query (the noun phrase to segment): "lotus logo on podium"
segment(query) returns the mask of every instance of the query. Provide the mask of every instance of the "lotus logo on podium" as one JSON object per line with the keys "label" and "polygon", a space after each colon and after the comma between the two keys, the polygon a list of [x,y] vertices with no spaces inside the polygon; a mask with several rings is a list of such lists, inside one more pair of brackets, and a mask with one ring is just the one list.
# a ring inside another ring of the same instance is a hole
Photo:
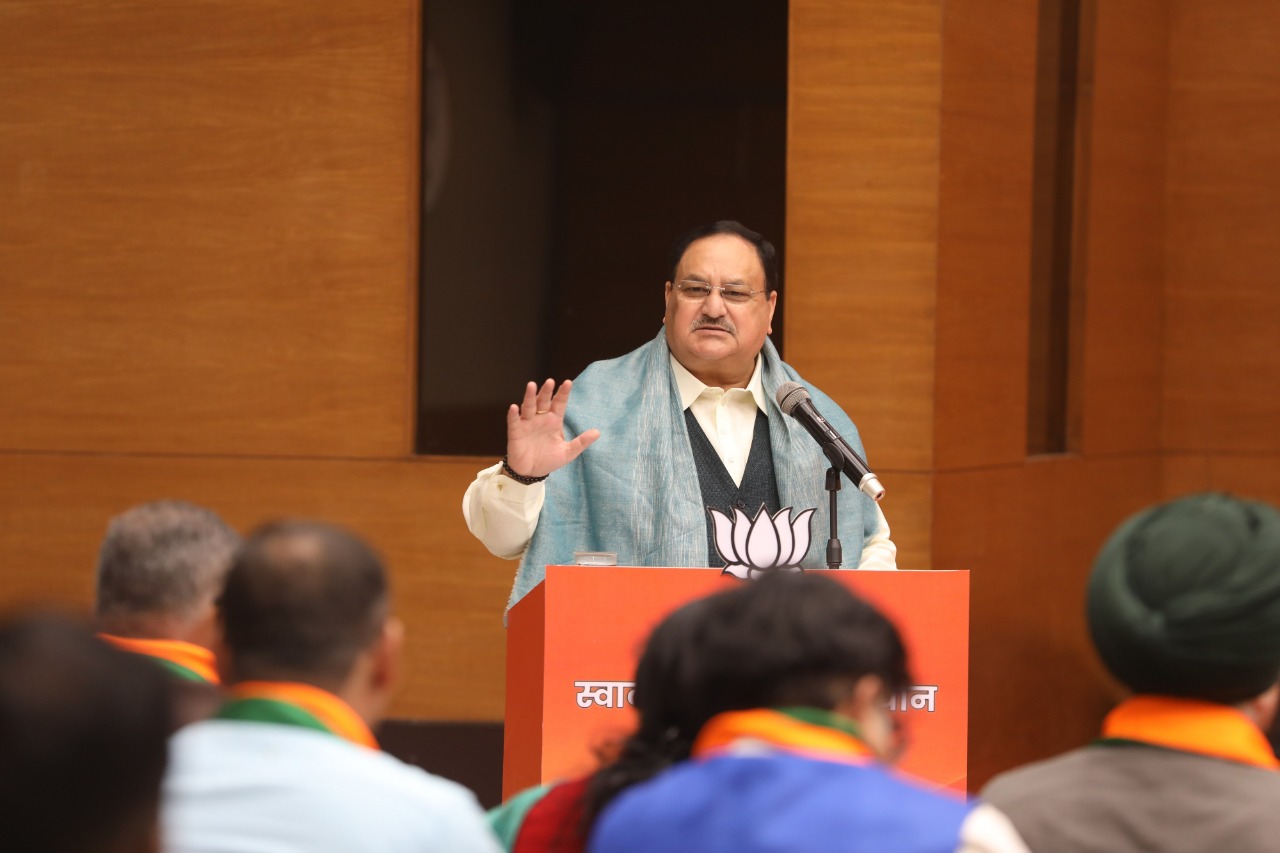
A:
{"label": "lotus logo on podium", "polygon": [[810,528],[814,509],[803,510],[792,519],[792,508],[787,506],[771,517],[762,504],[754,519],[749,518],[741,509],[735,509],[732,520],[719,510],[708,507],[714,526],[714,541],[717,552],[726,565],[722,573],[742,579],[753,579],[764,574],[781,571],[802,571],[799,565],[809,550],[811,538]]}

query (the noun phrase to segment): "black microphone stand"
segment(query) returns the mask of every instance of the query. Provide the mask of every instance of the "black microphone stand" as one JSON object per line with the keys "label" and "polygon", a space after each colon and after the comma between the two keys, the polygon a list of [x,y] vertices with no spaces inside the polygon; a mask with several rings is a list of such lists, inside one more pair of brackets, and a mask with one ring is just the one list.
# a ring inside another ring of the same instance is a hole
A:
{"label": "black microphone stand", "polygon": [[840,569],[842,562],[842,546],[838,536],[837,513],[837,494],[842,487],[841,478],[843,459],[840,449],[832,443],[823,445],[824,452],[833,465],[827,472],[825,488],[829,493],[830,509],[830,531],[826,551],[827,569]]}

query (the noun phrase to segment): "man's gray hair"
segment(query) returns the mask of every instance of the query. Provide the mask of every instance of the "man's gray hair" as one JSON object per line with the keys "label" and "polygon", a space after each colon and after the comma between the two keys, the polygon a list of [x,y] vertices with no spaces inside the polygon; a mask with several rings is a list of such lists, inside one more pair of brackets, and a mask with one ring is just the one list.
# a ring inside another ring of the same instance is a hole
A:
{"label": "man's gray hair", "polygon": [[233,556],[240,543],[240,536],[211,510],[183,501],[165,500],[139,505],[112,519],[100,549],[96,577],[95,613],[99,618],[145,615],[163,615],[182,619],[193,618],[219,595]]}

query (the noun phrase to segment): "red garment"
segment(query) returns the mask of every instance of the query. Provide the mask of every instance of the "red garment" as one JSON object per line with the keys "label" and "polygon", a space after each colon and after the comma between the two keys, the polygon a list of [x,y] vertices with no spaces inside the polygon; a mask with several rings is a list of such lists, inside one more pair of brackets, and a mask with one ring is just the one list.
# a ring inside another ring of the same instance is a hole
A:
{"label": "red garment", "polygon": [[529,811],[524,818],[512,849],[512,853],[583,853],[587,844],[580,832],[584,799],[591,776],[554,785]]}

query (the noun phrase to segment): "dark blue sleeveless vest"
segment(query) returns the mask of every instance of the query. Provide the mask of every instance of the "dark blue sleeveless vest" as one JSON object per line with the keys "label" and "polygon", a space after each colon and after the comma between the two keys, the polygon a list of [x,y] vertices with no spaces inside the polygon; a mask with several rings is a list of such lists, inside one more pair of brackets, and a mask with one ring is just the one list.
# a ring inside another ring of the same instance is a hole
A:
{"label": "dark blue sleeveless vest", "polygon": [[[691,410],[685,409],[684,414],[704,506],[720,510],[732,520],[734,508],[740,509],[750,518],[754,518],[762,503],[771,516],[781,509],[771,450],[768,418],[757,408],[751,447],[740,486],[735,483]],[[725,565],[715,548],[714,527],[710,513],[705,513],[708,547],[708,566],[721,567]]]}

